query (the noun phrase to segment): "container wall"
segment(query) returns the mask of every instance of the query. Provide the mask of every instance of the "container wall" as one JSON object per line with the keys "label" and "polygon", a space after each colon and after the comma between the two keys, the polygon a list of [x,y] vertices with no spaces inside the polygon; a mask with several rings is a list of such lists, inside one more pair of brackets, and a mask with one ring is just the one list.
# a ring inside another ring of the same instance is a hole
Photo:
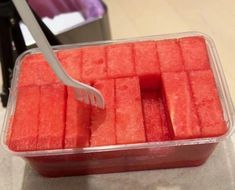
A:
{"label": "container wall", "polygon": [[29,161],[29,163],[37,172],[43,176],[50,177],[68,176],[77,175],[91,174],[102,173],[119,172],[130,171],[143,170],[165,168],[187,167],[200,165],[204,163],[213,151],[217,144],[218,143],[213,143],[209,144],[193,145],[182,146],[178,146],[155,148],[137,149],[117,151],[100,152],[94,153],[73,154],[58,156],[32,157],[25,158]]}

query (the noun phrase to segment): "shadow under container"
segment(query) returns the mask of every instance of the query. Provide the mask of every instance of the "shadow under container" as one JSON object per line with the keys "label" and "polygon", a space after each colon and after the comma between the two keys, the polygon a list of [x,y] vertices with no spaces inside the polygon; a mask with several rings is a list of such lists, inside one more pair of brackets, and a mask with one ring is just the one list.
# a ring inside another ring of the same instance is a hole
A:
{"label": "shadow under container", "polygon": [[170,34],[123,40],[96,42],[54,47],[55,51],[58,50],[93,45],[91,46],[127,42],[132,42],[150,40],[172,39],[193,36],[204,36],[207,46],[211,68],[214,74],[223,110],[224,116],[228,129],[226,134],[216,137],[166,141],[162,142],[154,142],[134,144],[91,147],[72,149],[66,149],[24,152],[16,152],[9,150],[6,144],[7,129],[8,129],[10,123],[10,119],[14,113],[16,101],[18,84],[17,84],[20,68],[22,58],[27,54],[37,53],[38,49],[34,49],[26,52],[18,58],[14,72],[11,92],[2,134],[2,142],[4,146],[11,154],[19,156],[23,158],[40,174],[47,177],[54,177],[78,175],[117,172],[143,170],[163,168],[167,168],[188,167],[201,165],[206,161],[213,151],[218,143],[224,140],[227,136],[231,135],[234,122],[234,110],[232,102],[225,79],[221,65],[213,42],[211,38],[201,33],[195,32],[186,32],[188,33]]}

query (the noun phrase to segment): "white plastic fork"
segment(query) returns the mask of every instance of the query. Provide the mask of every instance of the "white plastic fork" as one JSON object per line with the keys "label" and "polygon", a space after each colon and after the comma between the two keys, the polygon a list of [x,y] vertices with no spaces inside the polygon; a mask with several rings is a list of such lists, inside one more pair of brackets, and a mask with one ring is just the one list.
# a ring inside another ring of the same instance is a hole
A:
{"label": "white plastic fork", "polygon": [[87,104],[90,104],[98,107],[104,109],[105,105],[105,102],[103,97],[100,91],[88,85],[73,79],[65,72],[56,56],[55,55],[51,47],[44,34],[34,16],[29,6],[25,0],[13,0],[13,2],[24,23],[26,24],[30,31],[36,42],[36,43],[51,67],[57,76],[62,82],[68,86],[74,87],[76,96],[77,99]]}

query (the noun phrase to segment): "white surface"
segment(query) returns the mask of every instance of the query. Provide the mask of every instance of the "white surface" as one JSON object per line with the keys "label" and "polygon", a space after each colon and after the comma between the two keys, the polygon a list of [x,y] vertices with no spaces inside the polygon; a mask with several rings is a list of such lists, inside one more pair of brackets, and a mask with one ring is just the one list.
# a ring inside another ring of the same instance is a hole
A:
{"label": "white surface", "polygon": [[[153,190],[235,190],[235,134],[232,138],[228,139],[219,145],[206,163],[200,167],[176,169],[159,170],[110,174],[50,179],[40,177],[26,165],[21,159],[10,156],[0,148],[0,190],[83,190],[89,189],[114,190],[136,190],[140,189]],[[108,4],[113,37],[118,38],[177,32],[184,31],[195,30],[207,33],[215,40],[227,79],[229,84],[233,99],[235,101],[235,71],[234,67],[235,53],[235,21],[234,17],[235,9],[235,0],[209,0],[205,1],[201,0],[147,0],[143,1],[131,0],[104,0]]]}
{"label": "white surface", "polygon": [[[62,33],[64,31],[74,27],[84,22],[84,19],[81,13],[79,12],[73,12],[69,13],[65,13],[58,15],[51,19],[51,18],[46,17],[42,18],[42,20],[55,35]],[[35,43],[35,41],[32,36],[27,27],[25,24],[21,23],[20,26],[21,29],[23,33],[23,36],[26,42],[26,46],[31,45]]]}

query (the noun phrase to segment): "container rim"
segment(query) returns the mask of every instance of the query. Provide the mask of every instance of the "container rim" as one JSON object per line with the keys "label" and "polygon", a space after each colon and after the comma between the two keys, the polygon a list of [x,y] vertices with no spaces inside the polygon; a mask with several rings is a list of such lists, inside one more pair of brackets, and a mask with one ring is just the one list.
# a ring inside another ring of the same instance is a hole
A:
{"label": "container rim", "polygon": [[234,125],[235,113],[234,108],[231,97],[225,77],[214,42],[211,37],[203,33],[195,31],[191,31],[191,32],[173,33],[172,34],[156,35],[142,37],[138,37],[126,39],[109,40],[105,41],[87,42],[80,43],[67,45],[53,46],[54,51],[65,49],[79,48],[86,46],[92,46],[105,45],[115,43],[121,43],[143,41],[153,40],[174,39],[186,37],[198,36],[202,36],[205,40],[207,45],[210,62],[215,79],[223,109],[224,117],[227,122],[228,129],[226,133],[220,136],[216,137],[201,138],[191,139],[175,140],[158,142],[150,142],[133,144],[101,146],[93,147],[80,148],[64,149],[48,150],[32,151],[18,152],[10,150],[6,143],[7,131],[11,123],[10,121],[15,109],[17,91],[18,87],[18,80],[20,69],[21,61],[25,55],[37,53],[41,51],[37,48],[30,49],[24,52],[17,58],[13,74],[13,78],[11,84],[10,94],[1,134],[1,143],[6,151],[14,155],[25,157],[32,157],[60,155],[71,154],[86,153],[101,152],[114,151],[134,149],[157,148],[169,147],[174,146],[195,145],[202,144],[217,143],[221,141],[231,134],[234,129]]}

